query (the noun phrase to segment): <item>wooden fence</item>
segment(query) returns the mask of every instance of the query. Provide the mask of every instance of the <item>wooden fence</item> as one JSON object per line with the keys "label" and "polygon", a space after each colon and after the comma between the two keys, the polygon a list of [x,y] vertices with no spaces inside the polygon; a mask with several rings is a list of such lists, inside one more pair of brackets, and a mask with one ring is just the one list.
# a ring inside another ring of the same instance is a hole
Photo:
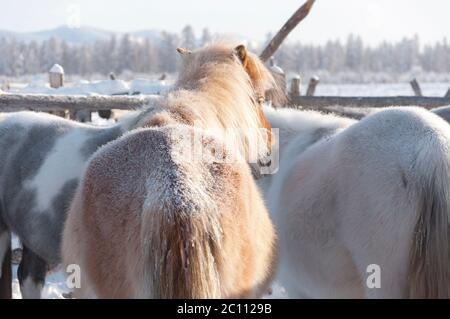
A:
{"label": "wooden fence", "polygon": [[[63,111],[67,110],[71,111],[88,110],[93,112],[103,110],[119,109],[126,110],[130,110],[139,108],[149,103],[152,97],[146,96],[64,96],[40,95],[17,94],[0,94],[0,112],[12,112],[26,110],[49,112]],[[368,108],[366,107],[378,108],[392,106],[410,106],[412,105],[432,109],[437,107],[450,105],[450,96],[446,97],[428,97],[404,96],[382,97],[353,97],[331,96],[312,96],[290,95],[288,106],[293,107],[300,107],[319,110],[331,106],[337,106],[359,108]]]}
{"label": "wooden fence", "polygon": [[151,97],[145,96],[129,96],[125,95],[115,96],[106,95],[84,96],[72,95],[74,96],[31,94],[7,94],[0,94],[0,112],[13,112],[23,110],[29,110],[49,112],[63,111],[67,110],[74,111],[85,110],[94,111],[114,109],[121,109],[125,110],[136,109],[150,102]]}
{"label": "wooden fence", "polygon": [[404,96],[382,97],[353,97],[331,96],[290,96],[290,106],[301,106],[310,109],[320,109],[329,106],[337,106],[346,107],[363,108],[370,107],[375,108],[379,108],[391,106],[420,106],[428,109],[432,109],[437,107],[450,105],[450,97],[426,97]]}
{"label": "wooden fence", "polygon": [[[6,93],[0,95],[0,112],[13,112],[23,110],[29,110],[49,112],[65,111],[66,110],[73,111],[86,110],[93,111],[117,109],[127,110],[139,108],[149,103],[152,97],[143,95],[135,96],[108,96],[104,95],[88,96],[66,96],[52,95],[30,94],[12,94]],[[320,109],[329,106],[336,106],[362,108],[370,107],[377,108],[392,106],[418,106],[430,109],[442,106],[450,105],[450,93],[443,97],[405,96],[362,97],[354,96],[350,97],[336,96],[310,96],[312,95],[301,96],[299,90],[291,91],[297,86],[293,83],[289,97],[288,106],[299,106],[310,109]],[[298,79],[292,80],[298,83]]]}
{"label": "wooden fence", "polygon": [[320,82],[319,78],[315,76],[310,79],[305,96],[301,96],[301,80],[300,76],[294,76],[291,81],[288,94],[289,98],[289,106],[294,107],[298,106],[309,109],[326,109],[331,106],[333,107],[372,108],[379,108],[391,106],[416,106],[423,107],[427,109],[432,109],[438,107],[450,105],[450,87],[446,94],[442,97],[426,97],[422,95],[422,91],[419,82],[414,78],[410,83],[414,96],[380,96],[376,97],[358,96],[314,96],[317,86]]}
{"label": "wooden fence", "polygon": [[[90,112],[117,109],[127,110],[139,108],[149,103],[151,97],[143,95],[97,95],[93,96],[69,95],[20,94],[0,93],[0,112],[13,112],[23,110],[29,110],[51,112],[64,115],[65,113],[74,114],[78,111],[85,110]],[[442,106],[450,105],[450,90],[442,97],[424,97],[418,81],[414,78],[410,83],[414,96],[370,97],[354,96],[350,97],[334,96],[314,96],[316,89],[320,82],[319,77],[313,76],[309,81],[305,96],[301,96],[301,79],[298,75],[293,77],[289,85],[288,100],[288,106],[312,109],[325,109],[330,106],[337,106],[359,108],[377,108],[391,106],[418,106],[430,109]],[[50,87],[57,88],[64,86],[64,69],[59,65],[54,65],[49,73]],[[272,59],[271,64],[271,71],[281,87],[286,87],[286,78],[283,70],[275,65]],[[110,76],[111,81],[115,81],[115,76]]]}

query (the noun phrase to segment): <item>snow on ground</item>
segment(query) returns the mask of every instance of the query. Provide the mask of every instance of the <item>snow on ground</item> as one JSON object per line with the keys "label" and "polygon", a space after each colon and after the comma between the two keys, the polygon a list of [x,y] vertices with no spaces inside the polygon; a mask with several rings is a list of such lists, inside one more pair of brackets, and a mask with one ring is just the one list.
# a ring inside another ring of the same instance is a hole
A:
{"label": "snow on ground", "polygon": [[50,87],[46,80],[38,78],[28,85],[18,84],[13,84],[8,92],[15,93],[41,94],[58,95],[91,95],[95,94],[108,95],[141,94],[160,94],[168,90],[171,87],[164,81],[139,78],[128,82],[121,80],[104,80],[96,81],[78,80],[77,82],[69,83],[65,86],[56,89]]}
{"label": "snow on ground", "polygon": [[[68,293],[70,290],[66,287],[64,273],[60,270],[56,270],[49,273],[46,278],[46,283],[42,293],[42,298],[49,299],[62,299],[64,294]],[[17,265],[13,265],[13,285],[12,283],[13,297],[15,299],[20,299],[22,298],[20,290],[20,287],[17,276]],[[12,240],[12,249],[21,248],[21,243],[17,236],[13,235]]]}
{"label": "snow on ground", "polygon": [[[57,95],[82,95],[103,94],[107,95],[120,94],[155,94],[160,94],[165,92],[171,88],[171,85],[166,81],[155,80],[142,78],[137,78],[131,81],[115,80],[106,80],[96,81],[78,80],[58,89],[50,88],[46,79],[41,77],[36,77],[30,84],[16,83],[12,83],[9,92],[14,93],[37,93]],[[399,83],[381,84],[377,83],[367,84],[335,84],[319,83],[316,89],[316,95],[333,96],[412,96],[413,92],[409,83]],[[443,97],[450,87],[450,82],[441,82],[431,83],[424,82],[420,84],[424,96],[436,96]],[[302,94],[306,94],[307,84],[302,85]]]}
{"label": "snow on ground", "polygon": [[[327,84],[319,83],[316,88],[315,95],[320,96],[322,95],[327,96],[413,96],[414,94],[409,83],[402,83],[380,84],[376,83],[370,84]],[[420,85],[424,96],[432,96],[443,97],[450,87],[450,82],[428,83],[420,83]],[[303,85],[302,90],[302,94],[306,94],[307,85]]]}
{"label": "snow on ground", "polygon": [[[42,292],[42,299],[61,299],[65,298],[64,295],[68,294],[70,290],[65,283],[65,275],[63,269],[59,268],[47,274],[46,283]],[[264,299],[278,299],[289,298],[285,290],[278,282],[273,283],[271,288],[271,292],[263,296]],[[13,299],[21,299],[22,297],[20,290],[20,286],[17,277],[17,265],[13,265]],[[20,242],[17,236],[13,235],[12,240],[12,249],[20,248],[21,246]]]}
{"label": "snow on ground", "polygon": [[[41,296],[44,299],[62,299],[64,298],[63,294],[69,293],[70,291],[65,284],[65,279],[64,275],[62,271],[54,271],[56,272],[49,273],[46,278],[46,283]],[[12,287],[13,293],[13,299],[21,299],[22,297],[19,284],[17,277],[17,265],[13,265],[13,283]]]}
{"label": "snow on ground", "polygon": [[[41,298],[46,299],[61,299],[66,298],[63,296],[70,292],[65,283],[65,278],[63,270],[59,270],[48,274],[46,278],[46,283],[43,290]],[[272,285],[270,294],[265,294],[262,299],[284,299],[289,298],[285,290],[279,283],[275,282]],[[20,286],[17,277],[17,265],[13,265],[13,299],[21,299]]]}

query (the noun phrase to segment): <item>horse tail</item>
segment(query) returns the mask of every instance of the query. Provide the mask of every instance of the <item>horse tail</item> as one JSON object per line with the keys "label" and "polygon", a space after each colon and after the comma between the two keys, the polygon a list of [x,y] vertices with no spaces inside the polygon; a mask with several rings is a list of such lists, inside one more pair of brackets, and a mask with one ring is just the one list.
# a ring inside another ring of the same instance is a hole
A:
{"label": "horse tail", "polygon": [[409,277],[409,298],[450,298],[450,247],[449,243],[450,237],[450,168],[449,157],[447,153],[450,145],[450,139],[444,136],[430,139],[420,152],[413,170],[419,174],[418,182],[419,196],[419,212],[417,222],[415,226],[410,254]]}
{"label": "horse tail", "polygon": [[208,298],[219,298],[221,294],[220,283],[217,266],[217,259],[220,259],[219,236],[219,223],[214,217],[210,218],[208,214],[214,215],[214,212],[208,211],[201,212],[201,216],[194,216],[184,212],[168,212],[163,209],[144,212],[143,218],[142,231],[145,235],[143,240],[145,253],[152,254],[143,261],[147,263],[145,269],[146,287],[151,289],[150,295],[157,298],[185,298],[189,299]]}
{"label": "horse tail", "polygon": [[[269,282],[275,257],[275,233],[263,201],[254,182],[247,164],[242,159],[242,163],[205,163],[201,162],[183,163],[174,170],[164,165],[158,167],[158,177],[152,180],[151,195],[144,205],[141,223],[141,243],[143,251],[144,289],[150,289],[147,295],[159,298],[201,299],[206,298],[236,298],[256,296],[262,293]],[[177,176],[174,180],[171,176]]]}

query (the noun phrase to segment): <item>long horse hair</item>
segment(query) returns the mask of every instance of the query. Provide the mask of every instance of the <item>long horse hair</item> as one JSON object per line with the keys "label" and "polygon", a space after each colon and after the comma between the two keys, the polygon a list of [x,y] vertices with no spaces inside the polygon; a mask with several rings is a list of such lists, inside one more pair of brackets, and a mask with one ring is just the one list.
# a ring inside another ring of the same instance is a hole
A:
{"label": "long horse hair", "polygon": [[[262,103],[266,91],[270,89],[282,96],[282,91],[278,88],[272,75],[257,56],[247,51],[245,47],[241,45],[233,48],[224,43],[215,43],[193,52],[181,49],[179,51],[182,57],[182,66],[177,80],[173,89],[164,98],[155,100],[148,108],[132,119],[132,127],[160,126],[177,122],[203,128],[212,131],[216,134],[222,134],[230,129],[239,130],[241,134],[226,135],[235,139],[229,142],[235,144],[239,150],[243,150],[243,154],[249,161],[254,163],[270,149],[272,142],[271,127],[262,110]],[[251,152],[250,147],[258,147],[257,152]]]}
{"label": "long horse hair", "polygon": [[[262,63],[242,46],[234,48],[220,44],[209,46],[192,53],[182,49],[183,66],[173,91],[157,100],[144,111],[126,119],[127,126],[139,128],[99,149],[91,158],[70,210],[64,231],[63,250],[64,264],[79,263],[85,273],[82,294],[92,287],[99,297],[209,298],[255,297],[261,295],[271,278],[274,269],[276,238],[274,228],[246,161],[256,160],[250,147],[258,145],[258,155],[264,155],[271,142],[270,126],[262,111],[261,100],[266,89],[273,84],[273,79]],[[185,150],[190,148],[189,136],[200,136],[202,151],[206,150],[207,158],[197,161],[185,158]],[[230,129],[244,130],[233,141],[242,150],[233,157],[228,143],[221,136]],[[222,158],[217,158],[216,145],[223,149]]]}

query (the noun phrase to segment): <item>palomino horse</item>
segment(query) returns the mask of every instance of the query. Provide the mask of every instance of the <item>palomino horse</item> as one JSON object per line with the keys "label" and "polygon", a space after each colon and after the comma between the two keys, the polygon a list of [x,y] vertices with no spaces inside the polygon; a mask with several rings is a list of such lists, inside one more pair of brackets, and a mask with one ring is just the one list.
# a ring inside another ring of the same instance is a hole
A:
{"label": "palomino horse", "polygon": [[[104,298],[208,298],[253,297],[261,295],[270,280],[274,267],[276,238],[269,216],[244,157],[251,160],[250,154],[266,154],[269,134],[265,131],[247,135],[247,131],[267,127],[258,99],[258,93],[264,91],[272,81],[264,66],[241,46],[234,49],[224,45],[214,45],[191,53],[185,50],[179,50],[183,55],[183,66],[174,90],[151,109],[138,122],[150,128],[133,131],[103,147],[92,156],[71,206],[64,230],[62,252],[65,265],[77,264],[81,270],[81,286],[74,290],[77,297],[94,296]],[[243,129],[244,133],[235,138],[223,139],[224,133],[231,128]],[[250,152],[249,147],[261,145],[262,152]]]}
{"label": "palomino horse", "polygon": [[436,115],[423,109],[410,107],[406,108],[391,108],[371,115],[358,122],[311,112],[289,110],[275,111],[268,108],[266,115],[274,128],[280,127],[280,172],[261,181],[269,208],[279,232],[280,257],[278,279],[285,286],[290,297],[313,297],[424,298],[429,297],[448,298],[450,286],[449,216],[450,212],[450,132],[448,124]]}

